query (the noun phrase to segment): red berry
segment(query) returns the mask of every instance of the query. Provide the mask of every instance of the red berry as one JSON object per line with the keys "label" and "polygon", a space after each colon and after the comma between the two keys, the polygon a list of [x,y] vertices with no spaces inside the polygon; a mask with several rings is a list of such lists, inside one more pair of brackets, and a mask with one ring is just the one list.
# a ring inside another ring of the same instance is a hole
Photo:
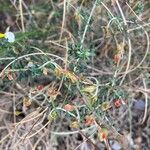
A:
{"label": "red berry", "polygon": [[117,108],[121,106],[122,104],[122,103],[120,99],[116,99],[114,103],[114,104]]}
{"label": "red berry", "polygon": [[39,85],[35,88],[37,88],[37,90],[41,90],[45,87],[43,85]]}
{"label": "red berry", "polygon": [[64,107],[65,110],[68,111],[73,111],[75,109],[74,105],[68,104],[67,103]]}

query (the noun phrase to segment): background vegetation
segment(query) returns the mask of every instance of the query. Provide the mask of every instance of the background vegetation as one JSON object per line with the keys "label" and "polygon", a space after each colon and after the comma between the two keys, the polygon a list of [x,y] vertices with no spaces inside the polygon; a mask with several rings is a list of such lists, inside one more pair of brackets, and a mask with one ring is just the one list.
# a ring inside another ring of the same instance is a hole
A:
{"label": "background vegetation", "polygon": [[19,0],[0,0],[0,33],[4,33],[8,30],[14,33],[16,38],[14,43],[9,43],[3,38],[0,39],[0,149],[13,150],[79,150],[101,150],[106,149],[119,150],[123,149],[150,150],[150,142],[149,138],[150,130],[149,104],[150,84],[150,61],[149,45],[150,41],[149,37],[150,31],[150,2],[145,0],[129,0],[127,1],[115,0]]}

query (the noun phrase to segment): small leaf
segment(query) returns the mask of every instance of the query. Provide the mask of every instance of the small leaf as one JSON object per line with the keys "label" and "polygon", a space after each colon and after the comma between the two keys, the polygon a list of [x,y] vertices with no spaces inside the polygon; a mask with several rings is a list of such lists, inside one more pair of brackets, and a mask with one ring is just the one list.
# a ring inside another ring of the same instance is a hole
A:
{"label": "small leaf", "polygon": [[48,69],[44,67],[43,69],[43,73],[44,75],[48,75]]}
{"label": "small leaf", "polygon": [[123,59],[124,49],[125,46],[123,42],[119,44],[117,44],[117,49],[116,53],[114,57],[114,62],[118,64],[119,64],[122,59]]}
{"label": "small leaf", "polygon": [[7,78],[11,81],[16,79],[16,74],[11,71],[9,67],[7,70],[8,72],[6,74]]}
{"label": "small leaf", "polygon": [[80,27],[82,20],[82,18],[83,18],[78,10],[77,10],[74,15],[75,17],[75,19]]}
{"label": "small leaf", "polygon": [[18,116],[23,113],[20,111],[15,111],[15,115]]}
{"label": "small leaf", "polygon": [[74,121],[72,122],[71,122],[69,126],[72,128],[79,128],[79,122],[78,121]]}
{"label": "small leaf", "polygon": [[89,93],[89,94],[94,92],[96,90],[96,86],[92,85],[91,86],[87,86],[81,90],[84,92]]}
{"label": "small leaf", "polygon": [[71,80],[72,83],[74,83],[78,82],[78,77],[73,73],[69,71],[66,71],[65,74],[66,77]]}
{"label": "small leaf", "polygon": [[47,91],[47,95],[51,97],[51,99],[52,97],[54,101],[55,100],[57,96],[61,94],[61,93],[54,88],[52,87],[50,87]]}
{"label": "small leaf", "polygon": [[63,69],[59,68],[55,68],[54,73],[57,77],[61,76],[63,73]]}
{"label": "small leaf", "polygon": [[90,97],[90,102],[92,106],[98,99],[97,95]]}
{"label": "small leaf", "polygon": [[111,36],[111,34],[108,26],[104,26],[103,29],[104,35],[107,37]]}
{"label": "small leaf", "polygon": [[119,53],[123,55],[124,51],[125,44],[122,42],[118,44],[117,45],[117,53]]}
{"label": "small leaf", "polygon": [[119,64],[121,60],[121,55],[120,54],[116,54],[114,57],[114,62],[117,64]]}
{"label": "small leaf", "polygon": [[14,80],[13,75],[12,77],[12,73],[8,73],[7,76],[7,77],[10,81]]}
{"label": "small leaf", "polygon": [[60,68],[56,68],[54,71],[54,72],[57,77],[63,75],[67,78],[71,80],[72,83],[74,83],[78,82],[79,79],[74,73],[67,70],[62,69]]}
{"label": "small leaf", "polygon": [[55,120],[58,116],[57,112],[55,111],[53,111],[50,115],[49,113],[48,120],[50,121]]}
{"label": "small leaf", "polygon": [[28,107],[32,104],[32,100],[27,97],[24,97],[23,100],[23,105],[27,107]]}
{"label": "small leaf", "polygon": [[102,111],[106,111],[111,108],[111,106],[109,102],[103,102],[101,105],[101,109]]}

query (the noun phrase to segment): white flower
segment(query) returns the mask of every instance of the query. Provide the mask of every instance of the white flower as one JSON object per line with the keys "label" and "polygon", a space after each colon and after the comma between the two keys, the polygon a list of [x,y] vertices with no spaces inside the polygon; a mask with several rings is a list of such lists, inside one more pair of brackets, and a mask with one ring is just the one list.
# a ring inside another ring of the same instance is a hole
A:
{"label": "white flower", "polygon": [[14,33],[10,32],[6,32],[5,35],[6,40],[7,39],[9,43],[13,43],[15,41],[15,37]]}

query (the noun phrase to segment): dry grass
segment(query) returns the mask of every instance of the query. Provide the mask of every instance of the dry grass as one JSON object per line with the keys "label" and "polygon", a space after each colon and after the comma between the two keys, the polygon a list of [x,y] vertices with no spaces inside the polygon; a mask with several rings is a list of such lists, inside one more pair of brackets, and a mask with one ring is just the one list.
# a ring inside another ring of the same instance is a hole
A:
{"label": "dry grass", "polygon": [[[86,0],[27,0],[8,0],[0,3],[0,33],[4,33],[8,29],[16,34],[16,39],[14,43],[8,43],[4,39],[0,39],[0,126],[0,149],[13,150],[79,150],[97,150],[110,149],[119,150],[119,145],[122,149],[149,150],[150,146],[149,136],[150,122],[149,113],[150,79],[150,55],[149,51],[150,41],[149,37],[150,33],[150,2],[141,0],[139,1],[134,0],[125,2],[120,0],[96,0],[92,1]],[[108,135],[102,142],[103,129],[107,130]],[[116,105],[115,100],[118,100],[120,106]]]}

